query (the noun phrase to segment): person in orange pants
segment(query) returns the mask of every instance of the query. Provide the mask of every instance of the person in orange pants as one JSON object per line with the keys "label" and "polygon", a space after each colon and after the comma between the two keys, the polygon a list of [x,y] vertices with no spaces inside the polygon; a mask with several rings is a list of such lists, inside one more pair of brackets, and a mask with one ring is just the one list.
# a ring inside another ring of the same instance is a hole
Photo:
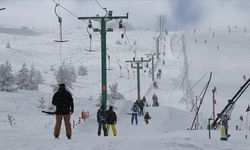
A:
{"label": "person in orange pants", "polygon": [[55,138],[59,138],[61,125],[62,119],[64,119],[66,131],[66,135],[68,139],[71,139],[72,133],[70,118],[71,114],[73,114],[74,110],[74,106],[73,99],[70,93],[70,92],[67,91],[64,84],[63,83],[59,85],[59,89],[58,90],[54,95],[52,99],[52,104],[56,106],[56,122],[54,130],[54,134]]}
{"label": "person in orange pants", "polygon": [[117,117],[115,112],[113,110],[113,106],[110,106],[108,111],[107,112],[107,120],[106,118],[107,124],[107,136],[109,133],[110,126],[112,128],[113,134],[115,137],[117,135],[117,131],[115,125],[117,121]]}

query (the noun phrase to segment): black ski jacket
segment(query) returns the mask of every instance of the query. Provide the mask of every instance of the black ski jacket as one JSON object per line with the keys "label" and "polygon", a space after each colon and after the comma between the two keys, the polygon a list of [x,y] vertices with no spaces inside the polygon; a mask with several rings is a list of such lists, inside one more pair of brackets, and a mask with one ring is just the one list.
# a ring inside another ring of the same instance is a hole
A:
{"label": "black ski jacket", "polygon": [[56,106],[56,114],[63,115],[70,114],[68,113],[73,113],[74,109],[74,105],[72,96],[71,96],[70,92],[68,92],[65,88],[61,87],[62,88],[59,88],[57,92],[54,95],[52,99],[52,104]]}
{"label": "black ski jacket", "polygon": [[104,108],[100,108],[99,110],[98,108],[97,115],[97,122],[100,123],[104,123],[102,124],[106,123],[107,113],[107,112]]}
{"label": "black ski jacket", "polygon": [[117,118],[116,113],[112,110],[109,109],[107,112],[107,124],[115,124],[117,122]]}

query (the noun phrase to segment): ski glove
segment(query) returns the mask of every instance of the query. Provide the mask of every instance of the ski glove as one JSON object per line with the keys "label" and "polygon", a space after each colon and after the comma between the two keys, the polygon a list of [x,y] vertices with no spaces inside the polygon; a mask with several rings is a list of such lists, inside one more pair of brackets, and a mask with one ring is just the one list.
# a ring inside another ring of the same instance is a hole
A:
{"label": "ski glove", "polygon": [[70,110],[71,114],[73,114],[74,110],[72,109]]}

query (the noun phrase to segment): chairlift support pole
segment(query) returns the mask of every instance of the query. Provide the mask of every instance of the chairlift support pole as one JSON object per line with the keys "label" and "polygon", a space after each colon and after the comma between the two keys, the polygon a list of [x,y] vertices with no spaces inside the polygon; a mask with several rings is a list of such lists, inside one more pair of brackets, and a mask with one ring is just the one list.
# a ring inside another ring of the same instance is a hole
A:
{"label": "chairlift support pole", "polygon": [[[135,56],[133,59],[134,60],[129,60],[125,62],[128,62],[132,64],[131,67],[132,68],[137,69],[137,100],[140,100],[140,69],[142,69],[142,68],[141,64],[147,62],[151,61],[151,59],[145,60],[144,61],[142,57],[141,60],[135,60]],[[136,64],[136,67],[133,66],[133,64]]]}
{"label": "chairlift support pole", "polygon": [[107,49],[106,44],[106,36],[107,32],[110,32],[114,30],[110,28],[106,29],[106,23],[114,19],[128,19],[128,12],[126,16],[112,16],[112,11],[109,11],[108,15],[103,16],[87,17],[78,17],[79,20],[92,20],[99,21],[101,24],[101,29],[94,28],[94,32],[100,32],[101,36],[101,54],[102,78],[101,92],[102,91],[101,105],[105,107],[106,109],[107,97],[107,77],[106,60],[106,53]]}
{"label": "chairlift support pole", "polygon": [[147,56],[151,56],[152,62],[152,68],[151,66],[152,70],[152,80],[154,83],[155,79],[154,81],[155,68],[154,61],[154,56],[157,54],[154,53],[152,54],[146,54]]}

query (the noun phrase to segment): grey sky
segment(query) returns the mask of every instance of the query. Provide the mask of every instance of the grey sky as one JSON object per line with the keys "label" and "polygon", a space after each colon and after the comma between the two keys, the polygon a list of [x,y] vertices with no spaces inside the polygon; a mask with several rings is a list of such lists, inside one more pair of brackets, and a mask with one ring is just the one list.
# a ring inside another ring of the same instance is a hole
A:
{"label": "grey sky", "polygon": [[[246,0],[98,0],[102,5],[110,10],[113,10],[113,15],[124,15],[129,11],[129,22],[138,27],[146,27],[155,28],[156,24],[156,16],[160,14],[167,14],[167,27],[183,29],[190,27],[204,27],[209,26],[218,28],[222,28],[229,25],[250,26],[250,9],[250,1]],[[58,23],[53,11],[55,4],[52,0],[0,0],[0,7],[6,7],[6,10],[0,12],[0,25],[31,26],[45,28],[53,28],[57,27]],[[60,0],[60,3],[78,16],[93,16],[97,14],[103,15],[104,11],[100,8],[94,0]],[[77,19],[64,10],[61,10],[61,14],[63,18],[63,23],[66,28],[71,28],[81,24]]]}

